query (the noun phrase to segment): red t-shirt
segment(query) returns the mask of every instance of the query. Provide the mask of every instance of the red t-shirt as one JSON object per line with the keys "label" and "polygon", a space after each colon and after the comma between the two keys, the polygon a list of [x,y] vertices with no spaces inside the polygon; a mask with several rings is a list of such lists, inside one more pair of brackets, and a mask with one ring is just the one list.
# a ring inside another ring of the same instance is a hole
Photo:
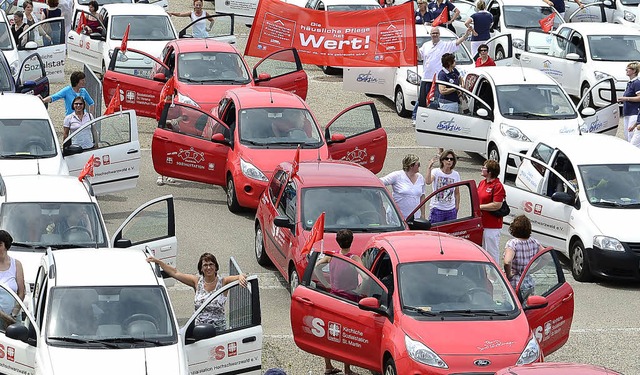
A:
{"label": "red t-shirt", "polygon": [[475,66],[478,67],[496,66],[496,64],[494,60],[490,57],[488,57],[486,62],[483,64],[480,57],[478,57],[475,63]]}
{"label": "red t-shirt", "polygon": [[[488,183],[484,180],[480,181],[478,188],[478,193],[480,204],[485,204],[493,202],[501,202],[505,200],[506,194],[502,183],[497,178]],[[482,223],[484,228],[495,229],[502,228],[503,217],[497,217],[488,212],[483,210],[482,213]]]}

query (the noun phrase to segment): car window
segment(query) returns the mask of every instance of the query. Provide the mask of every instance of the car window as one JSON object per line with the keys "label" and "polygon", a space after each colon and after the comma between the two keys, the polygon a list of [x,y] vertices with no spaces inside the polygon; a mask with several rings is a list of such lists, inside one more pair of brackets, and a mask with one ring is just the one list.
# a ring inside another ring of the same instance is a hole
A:
{"label": "car window", "polygon": [[192,52],[178,54],[178,80],[190,84],[200,84],[205,83],[209,85],[223,84],[225,85],[234,84],[241,85],[248,84],[251,79],[241,56],[237,53],[215,52]]}
{"label": "car window", "polygon": [[97,120],[92,125],[93,129],[92,133],[97,135],[98,140],[97,144],[97,148],[108,147],[131,142],[130,113],[120,113],[120,114]]}
{"label": "car window", "polygon": [[0,92],[9,92],[13,91],[13,78],[9,66],[4,63],[5,62],[0,62]]}
{"label": "car window", "polygon": [[[560,87],[556,85],[504,85],[496,86],[496,95],[500,113],[507,119],[528,120],[573,119],[578,116],[570,99]],[[545,122],[540,122],[539,126],[544,126]]]}
{"label": "car window", "polygon": [[153,72],[158,71],[157,64],[154,60],[149,58],[147,55],[131,50],[127,50],[126,55],[119,51],[113,69],[113,71],[123,74],[147,79],[151,78]]}
{"label": "car window", "polygon": [[32,158],[35,156],[42,158],[52,157],[57,155],[57,151],[55,141],[55,136],[52,132],[50,122],[45,119],[2,119],[0,122],[0,155],[5,158]]}
{"label": "car window", "polygon": [[252,292],[252,288],[243,287],[239,284],[233,286],[206,304],[203,310],[196,318],[195,325],[210,324],[216,328],[216,334],[218,335],[230,330],[237,330],[259,325],[254,318]]}
{"label": "car window", "polygon": [[4,22],[0,22],[0,50],[7,51],[14,50],[13,39],[11,32],[9,30],[9,26],[8,24]]}
{"label": "car window", "polygon": [[531,265],[525,274],[521,277],[520,284],[519,295],[522,302],[532,295],[543,296],[547,296],[565,282],[562,271],[558,271],[557,267],[551,252],[547,252],[536,259]]}
{"label": "car window", "polygon": [[147,207],[143,210],[137,213],[136,216],[129,221],[122,230],[122,238],[130,240],[132,245],[136,245],[173,236],[172,220],[169,219],[173,217],[173,204],[168,200],[161,200]]}
{"label": "car window", "polygon": [[329,187],[307,188],[302,190],[301,206],[302,214],[302,222],[304,230],[310,230],[321,213],[325,211],[325,232],[336,232],[341,229],[349,229],[355,232],[380,232],[402,230],[403,228],[401,217],[391,200],[386,190],[380,187],[339,186],[341,187]]}
{"label": "car window", "polygon": [[173,132],[210,140],[214,134],[222,134],[226,140],[231,140],[231,133],[228,127],[205,113],[196,108],[184,105],[174,105],[169,107],[164,124],[159,125],[162,127]]}
{"label": "car window", "polygon": [[637,186],[640,186],[640,164],[613,164],[609,165],[582,165],[578,167],[581,180],[588,200],[592,205],[600,207],[629,208],[636,208],[640,203],[640,191]]}
{"label": "car window", "polygon": [[110,39],[115,40],[121,40],[128,25],[131,24],[128,40],[133,41],[137,40],[141,41],[148,40],[152,41],[163,40],[171,40],[177,38],[171,24],[171,22],[168,16],[155,15],[123,15],[121,16],[113,16],[111,21],[112,23],[110,31]]}
{"label": "car window", "polygon": [[[515,5],[511,6],[504,6],[503,9],[504,14],[503,17],[506,27],[523,29],[532,28],[539,29],[540,25],[539,21],[553,13],[553,8],[546,6]],[[554,29],[564,22],[561,17],[557,16],[554,19]]]}
{"label": "car window", "polygon": [[[433,228],[442,223],[466,220],[470,219],[474,217],[472,198],[473,195],[469,185],[465,184],[456,187],[443,190],[430,198],[425,204],[425,217],[430,219]],[[455,219],[444,217],[440,214],[436,213],[432,215],[432,210],[435,209],[441,211],[443,207],[449,207],[453,208],[458,205],[458,209],[455,213]],[[435,190],[454,182],[451,178],[448,182],[446,177],[442,177],[438,180],[443,186],[434,186]],[[432,186],[438,184],[435,180]],[[433,191],[427,191],[428,196]],[[429,188],[428,190],[433,190]]]}
{"label": "car window", "polygon": [[551,147],[546,144],[541,142],[535,148],[532,152],[531,156],[534,158],[539,160],[545,163],[545,164],[549,164],[552,155],[555,150],[555,149]]}
{"label": "car window", "polygon": [[640,59],[640,35],[592,35],[587,38],[590,50],[591,59],[598,61],[620,61],[618,62],[634,61]]}
{"label": "car window", "polygon": [[294,183],[290,181],[286,185],[281,199],[278,204],[278,211],[280,215],[285,215],[289,218],[291,222],[295,222],[296,216],[296,204],[297,196],[296,187]]}
{"label": "car window", "polygon": [[271,55],[266,59],[261,61],[257,68],[259,68],[258,74],[266,73],[272,78],[278,77],[298,70],[298,65],[293,49],[287,49],[275,53]]}
{"label": "car window", "polygon": [[241,143],[251,147],[276,146],[280,148],[296,148],[300,145],[306,148],[320,147],[323,143],[317,124],[309,111],[303,108],[256,108],[240,110],[238,128]]}
{"label": "car window", "polygon": [[287,176],[286,172],[282,170],[278,170],[274,176],[269,186],[269,196],[273,204],[275,204],[279,196],[280,192],[286,181]]}
{"label": "car window", "polygon": [[330,134],[334,134],[338,133],[343,135],[348,138],[371,131],[380,126],[379,121],[376,121],[376,112],[373,110],[372,105],[360,105],[362,106],[355,107],[341,114],[340,117],[336,118],[326,130],[325,138],[330,139]]}
{"label": "car window", "polygon": [[3,288],[0,288],[0,332],[4,333],[9,325],[16,323],[21,323],[29,320],[26,317],[26,313],[23,311],[18,302],[8,291]]}
{"label": "car window", "polygon": [[51,20],[38,23],[36,27],[32,29],[20,39],[20,46],[25,47],[26,43],[32,41],[36,43],[38,47],[65,44],[65,37],[63,24],[65,20]]}

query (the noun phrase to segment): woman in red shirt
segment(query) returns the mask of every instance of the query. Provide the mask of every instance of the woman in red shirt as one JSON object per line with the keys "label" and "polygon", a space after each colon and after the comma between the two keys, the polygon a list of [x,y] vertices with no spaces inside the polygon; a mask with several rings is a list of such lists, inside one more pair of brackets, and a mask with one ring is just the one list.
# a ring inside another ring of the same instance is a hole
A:
{"label": "woman in red shirt", "polygon": [[483,236],[483,248],[490,253],[498,265],[500,264],[499,252],[500,234],[504,218],[492,215],[490,211],[495,211],[501,208],[502,204],[506,197],[504,187],[498,178],[500,171],[500,167],[497,161],[493,160],[487,160],[482,167],[482,176],[485,178],[478,184],[478,193],[482,215],[482,224],[484,229]]}
{"label": "woman in red shirt", "polygon": [[479,56],[476,61],[475,64],[476,67],[495,66],[496,66],[496,64],[492,58],[488,55],[488,52],[489,48],[487,44],[481,44],[478,48],[478,54]]}

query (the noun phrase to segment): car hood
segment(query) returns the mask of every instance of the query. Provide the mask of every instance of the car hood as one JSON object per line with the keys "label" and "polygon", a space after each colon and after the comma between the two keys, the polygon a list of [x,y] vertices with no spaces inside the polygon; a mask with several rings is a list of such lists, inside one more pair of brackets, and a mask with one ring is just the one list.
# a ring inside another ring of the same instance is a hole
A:
{"label": "car hood", "polygon": [[[596,207],[585,201],[581,203],[587,206],[587,212],[590,219],[601,234],[615,238],[622,242],[638,242],[638,234],[633,231],[624,230],[619,223],[633,223],[638,217],[640,213],[640,208],[616,208]],[[591,244],[584,244],[589,247]]]}
{"label": "car hood", "polygon": [[86,349],[63,347],[53,347],[49,346],[48,351],[52,374],[57,375],[92,374],[92,375],[135,374],[176,375],[184,373],[180,363],[184,360],[179,354],[178,344],[160,347],[127,349]]}
{"label": "car hood", "polygon": [[[616,81],[617,85],[622,85],[624,89],[624,87],[629,80],[629,78],[625,73],[628,62],[610,61],[595,61],[591,60],[588,64],[589,68],[590,71],[597,71],[606,73],[614,77]],[[583,64],[586,66],[587,64]]]}
{"label": "car hood", "polygon": [[36,175],[40,174],[45,175],[69,175],[67,163],[59,156],[55,157],[35,159],[4,159],[0,160],[0,169],[3,176],[16,175]]}
{"label": "car hood", "polygon": [[[426,345],[440,356],[449,355],[481,355],[485,356],[496,355],[521,354],[531,337],[531,331],[525,316],[522,312],[514,319],[510,320],[462,321],[418,320],[403,314],[400,325],[409,337]],[[451,332],[464,332],[464,334],[453,338]]]}
{"label": "car hood", "polygon": [[[272,176],[273,172],[278,165],[285,161],[293,161],[296,153],[296,148],[283,149],[275,148],[249,148],[242,145],[242,150],[239,156],[244,160],[252,164],[263,172],[268,179]],[[320,148],[308,149],[300,149],[300,161],[321,160],[329,160],[327,144],[323,144]]]}
{"label": "car hood", "polygon": [[211,113],[212,109],[216,108],[224,94],[228,90],[248,86],[252,86],[253,80],[249,84],[239,85],[223,85],[219,84],[213,85],[189,84],[182,82],[178,82],[177,89],[178,93],[187,96],[197,103],[204,112]]}
{"label": "car hood", "polygon": [[[579,117],[573,119],[538,120],[503,119],[501,122],[518,128],[530,139],[534,142],[540,137],[550,134],[577,134],[579,125],[585,122]],[[498,120],[494,123],[499,126]]]}

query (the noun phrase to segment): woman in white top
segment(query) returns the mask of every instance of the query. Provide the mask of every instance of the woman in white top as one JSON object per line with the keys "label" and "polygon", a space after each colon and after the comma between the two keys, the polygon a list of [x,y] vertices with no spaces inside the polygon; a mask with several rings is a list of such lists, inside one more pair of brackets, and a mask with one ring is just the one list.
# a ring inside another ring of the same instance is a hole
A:
{"label": "woman in white top", "polygon": [[[454,169],[457,162],[457,158],[453,150],[447,150],[439,157],[440,168],[432,169],[438,158],[436,157],[431,160],[428,169],[428,173],[426,179],[426,183],[432,185],[433,192],[445,186],[461,181],[460,175]],[[434,196],[430,203],[430,222],[435,223],[457,219],[457,212],[459,208],[460,196],[459,187],[451,189],[446,189]]]}
{"label": "woman in white top", "polygon": [[[13,242],[12,236],[6,230],[0,230],[0,283],[7,287],[17,294],[22,301],[25,296],[25,288],[23,268],[21,262],[9,256],[8,252]],[[21,310],[20,306],[15,299],[3,290],[0,294],[0,327],[2,331],[9,325],[15,323],[17,317]]]}
{"label": "woman in white top", "polygon": [[[207,12],[202,9],[203,5],[203,0],[194,0],[193,2],[194,10],[191,12],[167,12],[169,15],[179,17],[190,17],[191,21],[194,22],[200,18],[210,16]],[[209,21],[209,25],[207,28],[205,20],[202,20],[192,25],[193,33],[192,33],[194,38],[205,38],[209,37],[208,33],[212,28],[214,23],[214,19],[212,17]]]}
{"label": "woman in white top", "polygon": [[[392,186],[392,194],[393,198],[401,212],[402,216],[406,219],[409,214],[416,208],[425,196],[425,191],[426,187],[424,178],[419,172],[420,163],[417,155],[409,154],[403,158],[403,170],[393,172],[381,178],[384,185],[388,186]],[[420,211],[415,213],[414,218],[419,218],[424,216],[425,209],[423,205]]]}
{"label": "woman in white top", "polygon": [[[63,139],[66,139],[71,134],[93,119],[89,113],[85,111],[86,104],[84,100],[80,95],[73,100],[72,107],[74,112],[65,117],[63,125]],[[95,131],[94,126],[86,128],[72,138],[72,145],[77,145],[85,149],[92,149],[95,145],[94,139],[98,139]]]}

